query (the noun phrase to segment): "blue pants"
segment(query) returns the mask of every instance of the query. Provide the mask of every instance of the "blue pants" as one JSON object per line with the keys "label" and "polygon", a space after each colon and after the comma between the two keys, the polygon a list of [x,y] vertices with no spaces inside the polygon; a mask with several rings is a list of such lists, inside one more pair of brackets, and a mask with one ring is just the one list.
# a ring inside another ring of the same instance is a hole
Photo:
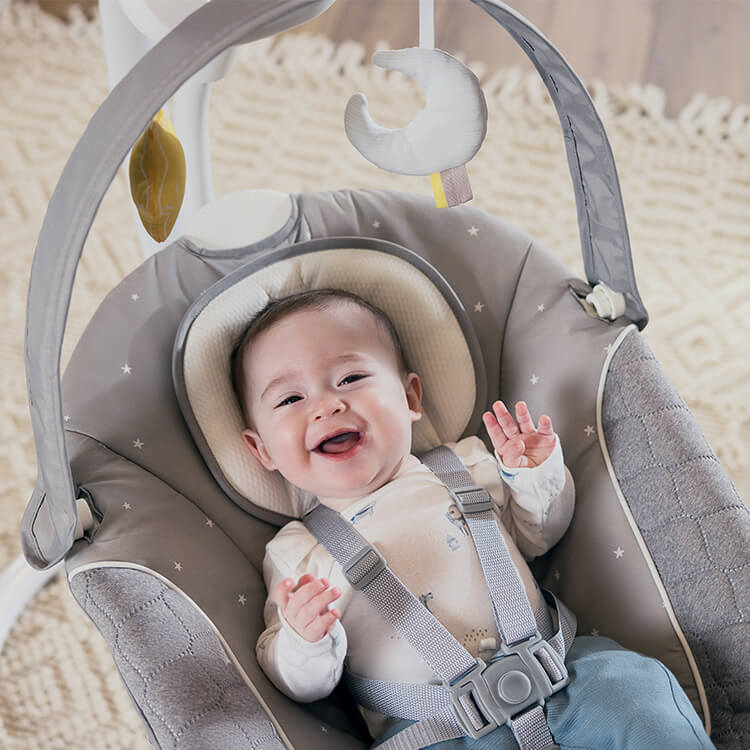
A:
{"label": "blue pants", "polygon": [[[714,746],[708,737],[698,716],[682,688],[669,670],[656,660],[625,649],[613,641],[603,637],[582,636],[575,639],[566,659],[571,684],[546,700],[545,708],[549,729],[556,743],[563,750],[714,750]],[[518,746],[509,727],[503,726],[479,739],[462,738],[440,742],[429,747],[435,750],[517,750]],[[377,739],[382,741],[412,723],[404,719]]]}

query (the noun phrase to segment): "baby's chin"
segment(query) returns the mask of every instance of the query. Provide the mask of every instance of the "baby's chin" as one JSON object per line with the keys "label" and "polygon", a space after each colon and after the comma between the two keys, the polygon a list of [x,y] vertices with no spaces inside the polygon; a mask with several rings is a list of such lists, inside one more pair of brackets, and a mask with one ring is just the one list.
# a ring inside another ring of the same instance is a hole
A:
{"label": "baby's chin", "polygon": [[346,507],[374,491],[377,487],[373,488],[368,484],[363,486],[360,482],[351,485],[333,486],[314,486],[303,487],[292,482],[289,482],[295,489],[298,495],[318,500],[322,504],[335,509],[339,510]]}
{"label": "baby's chin", "polygon": [[345,508],[379,489],[393,479],[400,469],[404,461],[403,457],[394,467],[377,475],[366,482],[354,482],[348,483],[344,480],[340,485],[321,488],[317,492],[311,490],[321,504],[339,511]]}
{"label": "baby's chin", "polygon": [[320,488],[318,492],[312,492],[321,503],[330,507],[340,510],[370,494],[384,484],[384,482],[378,484],[356,485]]}

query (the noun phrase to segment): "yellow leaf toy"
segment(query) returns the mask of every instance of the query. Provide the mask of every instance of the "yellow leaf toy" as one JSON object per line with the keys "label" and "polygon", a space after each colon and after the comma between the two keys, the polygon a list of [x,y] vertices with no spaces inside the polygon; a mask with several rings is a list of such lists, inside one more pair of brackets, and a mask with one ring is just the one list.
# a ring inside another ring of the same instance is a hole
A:
{"label": "yellow leaf toy", "polygon": [[186,180],[186,161],[182,146],[171,122],[164,111],[160,110],[132,149],[129,164],[129,174],[131,194],[142,222],[149,235],[159,242],[166,240],[175,224],[184,197]]}

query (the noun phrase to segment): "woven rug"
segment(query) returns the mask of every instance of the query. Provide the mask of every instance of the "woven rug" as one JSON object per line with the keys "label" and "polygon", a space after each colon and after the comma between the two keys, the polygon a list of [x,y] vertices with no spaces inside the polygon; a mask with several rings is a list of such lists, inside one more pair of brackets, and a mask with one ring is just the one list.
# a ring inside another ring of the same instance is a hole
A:
{"label": "woven rug", "polygon": [[[608,87],[592,81],[589,88],[608,131],[619,168],[640,290],[652,318],[645,335],[745,499],[750,499],[750,465],[745,454],[750,443],[750,163],[750,108],[696,96],[676,120],[665,119],[663,91],[648,86]],[[23,352],[25,297],[33,250],[48,201],[67,158],[93,112],[108,92],[99,25],[77,14],[67,26],[31,7],[0,2],[0,287],[3,320],[0,329],[0,570],[19,554],[20,519],[37,474],[26,400]],[[249,46],[234,73],[214,86],[211,121],[216,194],[251,187],[298,191],[358,186],[399,189],[430,194],[429,179],[394,176],[371,167],[350,146],[342,130],[345,101],[355,91],[367,92],[375,119],[390,127],[406,124],[424,103],[418,87],[406,77],[372,69],[357,42],[335,45],[324,39],[300,34]],[[58,579],[41,592],[19,620],[0,658],[0,748],[4,750],[74,748],[149,748],[103,641],[69,594],[66,583]],[[508,69],[486,77],[480,64],[471,65],[482,80],[490,111],[489,134],[480,153],[469,166],[476,205],[520,225],[582,276],[574,200],[557,117],[537,75]],[[88,239],[76,282],[63,361],[105,293],[140,262],[125,178],[121,173],[104,201]]]}

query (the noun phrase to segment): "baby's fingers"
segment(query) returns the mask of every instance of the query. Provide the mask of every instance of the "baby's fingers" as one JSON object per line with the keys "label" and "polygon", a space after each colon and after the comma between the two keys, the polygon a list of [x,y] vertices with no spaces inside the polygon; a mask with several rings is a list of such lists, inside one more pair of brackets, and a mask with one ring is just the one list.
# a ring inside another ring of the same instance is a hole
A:
{"label": "baby's fingers", "polygon": [[509,468],[519,468],[526,467],[528,463],[525,456],[526,446],[522,439],[515,439],[507,443],[501,457],[502,461],[505,466]]}
{"label": "baby's fingers", "polygon": [[298,580],[296,585],[292,578],[287,578],[281,581],[275,588],[273,594],[273,599],[282,611],[286,611],[292,597],[300,588],[309,584],[316,579],[310,574],[304,574]]}
{"label": "baby's fingers", "polygon": [[519,427],[520,427],[521,433],[526,434],[532,433],[536,431],[534,424],[526,403],[523,401],[519,401],[516,405],[515,409]]}
{"label": "baby's fingers", "polygon": [[485,412],[482,417],[485,426],[495,449],[499,452],[507,441],[504,433],[500,427],[495,417],[489,412]]}
{"label": "baby's fingers", "polygon": [[287,606],[290,594],[294,585],[293,579],[288,578],[281,581],[275,588],[273,594],[273,599],[282,610]]}
{"label": "baby's fingers", "polygon": [[493,403],[494,414],[504,435],[507,439],[511,439],[519,433],[519,428],[510,412],[505,405],[503,401],[499,400]]}
{"label": "baby's fingers", "polygon": [[334,587],[323,591],[312,598],[309,601],[300,611],[298,616],[300,621],[306,626],[314,622],[317,617],[325,614],[329,611],[328,605],[341,596],[341,591]]}
{"label": "baby's fingers", "polygon": [[494,415],[488,411],[483,414],[483,421],[496,451],[501,452],[508,440],[518,434],[519,430],[510,414],[502,401],[496,401],[493,405]]}
{"label": "baby's fingers", "polygon": [[333,629],[335,623],[340,617],[340,611],[333,609],[322,614],[316,617],[315,620],[306,627],[303,636],[307,640],[314,643],[322,638]]}
{"label": "baby's fingers", "polygon": [[538,434],[549,435],[549,436],[554,435],[554,429],[550,418],[546,415],[542,415],[539,419],[538,428]]}

